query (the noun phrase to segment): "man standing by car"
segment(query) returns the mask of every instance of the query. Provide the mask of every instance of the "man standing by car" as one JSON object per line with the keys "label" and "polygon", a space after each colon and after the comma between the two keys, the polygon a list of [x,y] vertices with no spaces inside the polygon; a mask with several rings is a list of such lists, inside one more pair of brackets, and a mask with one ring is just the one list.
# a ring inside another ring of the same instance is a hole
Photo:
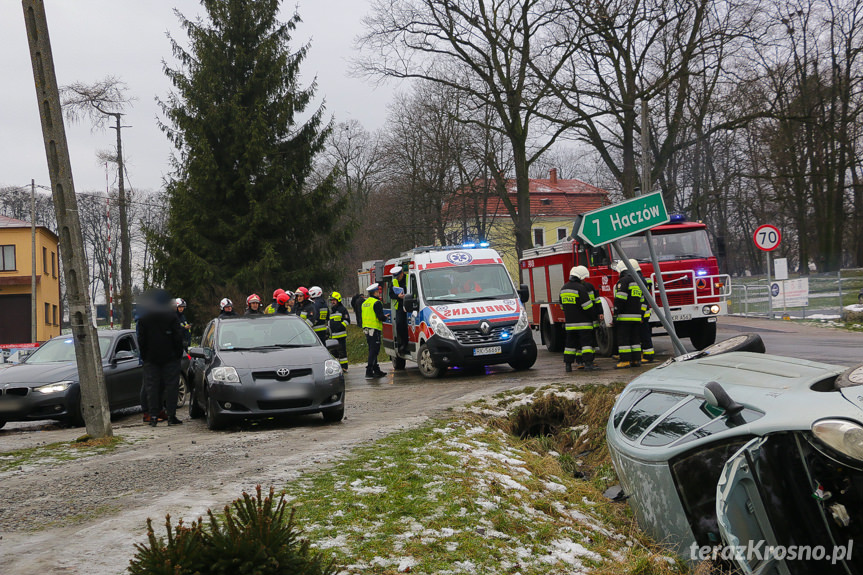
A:
{"label": "man standing by car", "polygon": [[175,425],[183,423],[176,417],[176,411],[183,345],[183,328],[180,324],[175,308],[172,310],[170,296],[163,290],[158,290],[153,295],[153,310],[138,321],[138,340],[143,366],[143,384],[147,392],[150,426],[156,427],[161,404],[159,392],[162,388],[168,425]]}
{"label": "man standing by car", "polygon": [[382,328],[385,317],[381,300],[382,288],[378,283],[373,283],[367,287],[368,298],[362,303],[362,323],[368,346],[368,359],[365,376],[366,379],[373,379],[386,376],[386,373],[381,370],[378,363],[378,355],[380,351]]}

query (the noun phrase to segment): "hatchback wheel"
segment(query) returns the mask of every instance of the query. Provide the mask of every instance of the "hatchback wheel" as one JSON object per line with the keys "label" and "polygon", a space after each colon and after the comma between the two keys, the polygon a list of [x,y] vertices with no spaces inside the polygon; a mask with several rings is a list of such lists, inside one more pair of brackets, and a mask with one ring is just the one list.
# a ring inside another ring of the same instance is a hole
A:
{"label": "hatchback wheel", "polygon": [[322,415],[324,420],[329,423],[335,423],[340,422],[344,418],[345,408],[345,399],[343,393],[342,403],[339,407],[327,409],[322,411]]}
{"label": "hatchback wheel", "polygon": [[210,430],[218,430],[224,428],[226,424],[226,418],[218,413],[218,403],[211,397],[209,397],[207,403],[207,408],[206,417],[207,425]]}
{"label": "hatchback wheel", "polygon": [[203,408],[199,404],[195,386],[191,386],[189,392],[189,400],[188,411],[190,419],[197,419],[203,416],[204,412]]}

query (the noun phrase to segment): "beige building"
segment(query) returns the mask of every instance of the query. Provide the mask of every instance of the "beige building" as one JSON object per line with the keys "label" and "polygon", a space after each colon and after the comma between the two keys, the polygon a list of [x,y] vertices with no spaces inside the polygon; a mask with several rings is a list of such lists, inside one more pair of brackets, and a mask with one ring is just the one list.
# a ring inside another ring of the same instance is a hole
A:
{"label": "beige building", "polygon": [[60,297],[60,275],[58,254],[59,238],[50,230],[41,226],[36,226],[34,243],[30,223],[0,215],[0,344],[30,343],[33,322],[32,309],[33,248],[35,243],[36,264],[35,275],[35,313],[36,341],[43,342],[60,334],[62,311]]}

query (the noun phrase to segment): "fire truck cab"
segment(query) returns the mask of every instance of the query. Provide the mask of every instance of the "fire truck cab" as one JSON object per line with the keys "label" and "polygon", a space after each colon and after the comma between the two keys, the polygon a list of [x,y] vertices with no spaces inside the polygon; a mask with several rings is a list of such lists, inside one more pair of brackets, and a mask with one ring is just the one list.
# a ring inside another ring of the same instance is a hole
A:
{"label": "fire truck cab", "polygon": [[[678,337],[688,337],[695,348],[701,349],[715,342],[717,317],[728,313],[727,300],[730,293],[730,277],[719,273],[717,261],[711,250],[705,224],[681,221],[677,216],[671,222],[652,228],[653,243],[664,282],[672,320]],[[540,331],[543,344],[551,351],[561,351],[564,346],[564,314],[559,302],[559,293],[572,266],[583,265],[591,272],[587,280],[597,288],[604,318],[597,331],[599,354],[613,355],[615,347],[612,329],[614,291],[619,275],[613,268],[614,259],[609,245],[593,247],[578,239],[569,238],[552,245],[533,248],[524,251],[520,266],[530,287],[528,310],[531,327]],[[643,275],[653,280],[652,295],[658,304],[662,305],[645,235],[637,234],[618,241],[628,257],[639,261]],[[662,326],[656,314],[652,313],[650,323],[654,328]]]}
{"label": "fire truck cab", "polygon": [[[371,273],[362,277],[361,282],[373,277],[384,284],[383,304],[387,318],[383,325],[382,341],[385,352],[392,358],[395,369],[404,369],[407,360],[417,363],[421,373],[428,378],[440,377],[450,367],[477,367],[505,363],[518,370],[528,369],[536,362],[537,350],[524,304],[529,295],[527,286],[516,288],[498,252],[483,245],[468,244],[463,246],[437,246],[416,248],[385,262],[374,262],[360,270],[360,274]],[[398,266],[406,272],[404,307],[407,314],[408,333],[407,354],[400,354],[395,324],[396,314],[394,303],[390,298],[391,268]]]}

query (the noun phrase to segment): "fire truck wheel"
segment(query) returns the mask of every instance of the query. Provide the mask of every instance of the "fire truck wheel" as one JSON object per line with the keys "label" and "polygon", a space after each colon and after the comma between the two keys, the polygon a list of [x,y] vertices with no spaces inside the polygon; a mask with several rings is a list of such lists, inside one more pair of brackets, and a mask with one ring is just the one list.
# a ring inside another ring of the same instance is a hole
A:
{"label": "fire truck wheel", "polygon": [[396,356],[392,359],[393,367],[396,370],[404,370],[406,365],[406,361],[404,358]]}
{"label": "fire truck wheel", "polygon": [[436,367],[434,363],[427,345],[424,343],[419,347],[418,362],[418,366],[421,373],[425,377],[431,379],[441,377],[446,369],[444,368]]}
{"label": "fire truck wheel", "polygon": [[611,326],[607,326],[601,323],[595,330],[595,334],[597,342],[597,354],[602,356],[609,357],[615,354],[616,348],[613,329]]}
{"label": "fire truck wheel", "polygon": [[705,320],[691,320],[689,327],[689,337],[692,344],[697,350],[703,350],[716,342],[716,322],[708,322]]}
{"label": "fire truck wheel", "polygon": [[559,352],[563,351],[565,340],[565,336],[564,331],[561,326],[550,321],[547,313],[543,313],[541,321],[541,330],[543,343],[550,352]]}

